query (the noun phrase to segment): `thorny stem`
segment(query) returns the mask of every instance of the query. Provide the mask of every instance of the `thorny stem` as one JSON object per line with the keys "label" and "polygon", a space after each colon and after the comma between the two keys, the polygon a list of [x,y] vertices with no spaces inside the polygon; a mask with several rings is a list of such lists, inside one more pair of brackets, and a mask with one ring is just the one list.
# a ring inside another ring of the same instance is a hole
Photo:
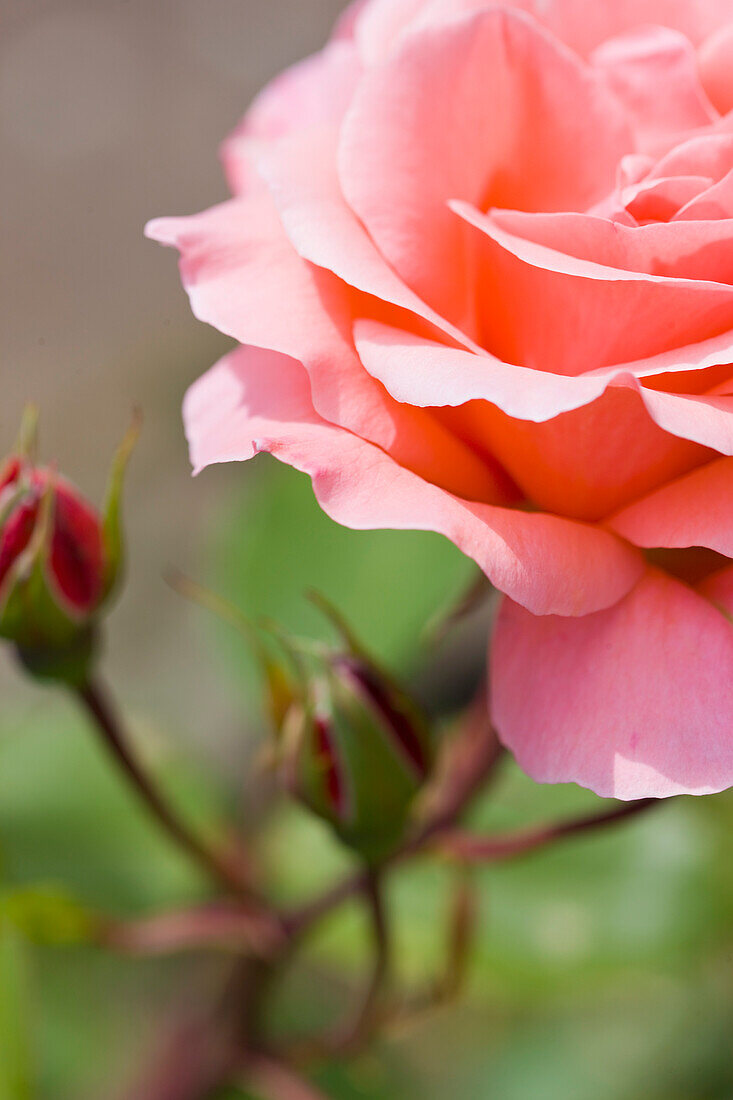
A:
{"label": "thorny stem", "polygon": [[205,873],[212,880],[227,893],[251,904],[253,895],[246,872],[239,858],[227,852],[205,845],[175,813],[138,762],[109,699],[101,685],[90,682],[76,690],[79,697],[102,739],[140,798],[146,805],[159,824]]}

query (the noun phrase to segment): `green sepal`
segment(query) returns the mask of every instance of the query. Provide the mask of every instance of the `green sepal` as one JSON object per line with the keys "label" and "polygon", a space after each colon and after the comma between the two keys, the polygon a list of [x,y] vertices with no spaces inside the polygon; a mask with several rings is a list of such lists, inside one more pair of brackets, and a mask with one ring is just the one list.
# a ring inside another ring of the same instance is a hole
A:
{"label": "green sepal", "polygon": [[20,663],[28,673],[39,680],[63,682],[77,687],[87,679],[96,651],[95,632],[91,625],[78,619],[56,591],[50,576],[49,562],[55,502],[55,487],[52,479],[41,499],[34,529],[28,545],[12,565],[3,583],[0,607],[0,635],[14,642]]}
{"label": "green sepal", "polygon": [[35,403],[29,403],[24,408],[17,442],[15,450],[15,454],[33,464],[37,461],[39,408]]}
{"label": "green sepal", "polygon": [[425,782],[413,772],[399,754],[372,706],[334,676],[334,738],[343,757],[346,779],[353,801],[353,809],[349,819],[338,829],[342,840],[369,861],[378,861],[396,847],[403,838],[412,814],[414,800]]}
{"label": "green sepal", "polygon": [[434,748],[426,721],[419,708],[389,670],[375,658],[357,636],[343,615],[322,593],[312,589],[307,594],[309,599],[322,613],[334,628],[350,654],[358,658],[363,664],[365,668],[369,668],[390,695],[393,709],[401,710],[410,720],[416,730],[420,728],[426,749],[432,756]]}
{"label": "green sepal", "polygon": [[[392,731],[372,701],[330,667],[312,686],[310,705],[298,713],[285,740],[283,770],[287,786],[298,799],[333,828],[340,840],[369,864],[379,863],[400,844],[411,822],[415,800],[425,783],[425,776],[417,774],[396,745]],[[329,781],[335,767],[342,799],[335,803]],[[329,743],[329,756],[325,758],[321,749],[325,729]]]}
{"label": "green sepal", "polygon": [[348,651],[355,655],[374,664],[373,660],[343,615],[325,595],[316,589],[310,589],[307,594],[308,599],[323,615],[333,627]]}
{"label": "green sepal", "polygon": [[3,582],[0,606],[0,636],[10,639],[26,649],[38,646],[63,647],[73,639],[78,631],[79,625],[72,612],[67,612],[58,599],[49,579],[49,560],[55,499],[55,488],[52,480],[42,496],[32,536],[27,546],[13,563]]}
{"label": "green sepal", "polygon": [[16,645],[16,654],[24,670],[35,679],[48,682],[60,682],[75,688],[81,687],[89,681],[90,675],[98,654],[98,635],[92,626],[77,628],[76,632],[65,644],[27,647]]}
{"label": "green sepal", "polygon": [[130,426],[117,450],[113,459],[102,509],[102,529],[105,557],[105,563],[102,600],[108,600],[121,574],[124,558],[124,536],[122,528],[121,510],[122,496],[126,471],[129,461],[140,435],[142,424],[142,417],[139,410],[135,410]]}

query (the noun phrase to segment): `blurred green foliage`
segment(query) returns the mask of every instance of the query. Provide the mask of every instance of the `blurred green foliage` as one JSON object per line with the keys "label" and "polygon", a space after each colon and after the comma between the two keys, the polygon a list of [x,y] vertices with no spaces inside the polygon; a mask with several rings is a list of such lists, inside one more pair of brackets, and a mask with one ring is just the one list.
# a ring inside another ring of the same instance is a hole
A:
{"label": "blurred green foliage", "polygon": [[11,920],[4,916],[0,916],[0,1100],[30,1100],[32,1073],[31,1062],[28,987],[28,964],[26,946],[21,935]]}
{"label": "blurred green foliage", "polygon": [[[733,1096],[733,798],[725,795],[703,800],[678,799],[633,822],[506,864],[475,871],[481,917],[469,987],[461,1003],[394,1026],[374,1051],[351,1066],[326,1066],[318,1081],[334,1100],[731,1100]],[[117,1083],[145,1053],[164,1014],[215,987],[217,963],[182,958],[163,963],[123,960],[83,944],[86,923],[97,909],[140,914],[205,896],[205,883],[159,833],[119,780],[73,708],[61,696],[46,694],[32,720],[19,725],[6,713],[0,739],[0,1100],[82,1100],[116,1095]],[[397,669],[416,665],[416,641],[435,609],[459,595],[472,569],[451,546],[434,535],[345,532],[319,513],[306,479],[270,464],[222,516],[212,551],[211,577],[244,611],[274,615],[295,630],[326,635],[328,628],[301,594],[315,585],[340,606],[371,646]],[[303,1033],[340,1014],[364,965],[362,913],[349,904],[310,938],[308,955],[283,982],[276,1001],[277,1030]],[[395,919],[400,979],[419,991],[439,972],[443,960],[445,920],[454,872],[444,862],[422,860],[392,877],[388,901]],[[308,897],[349,866],[349,858],[324,827],[296,807],[284,807],[264,817],[260,848],[276,896],[291,900]],[[472,812],[476,826],[496,830],[596,808],[599,800],[576,787],[539,787],[508,763],[498,785]],[[176,755],[174,738],[146,727],[144,719],[134,724],[147,758],[194,822],[221,822],[228,795]],[[244,711],[253,675],[244,646],[225,626],[208,625],[232,675],[232,688]]]}

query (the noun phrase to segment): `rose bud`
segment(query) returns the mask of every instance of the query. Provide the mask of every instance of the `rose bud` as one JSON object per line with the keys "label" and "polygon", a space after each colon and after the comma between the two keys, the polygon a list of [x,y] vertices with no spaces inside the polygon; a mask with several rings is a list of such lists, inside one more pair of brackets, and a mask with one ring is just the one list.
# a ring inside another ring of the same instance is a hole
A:
{"label": "rose bud", "polygon": [[124,470],[138,431],[134,424],[116,455],[102,514],[98,513],[67,480],[50,467],[35,464],[35,412],[27,411],[19,445],[0,470],[0,636],[14,642],[23,666],[37,677],[79,683],[85,679],[94,648],[94,627],[120,573],[122,554],[119,508]]}
{"label": "rose bud", "polygon": [[285,723],[281,746],[282,775],[289,791],[313,812],[331,824],[342,841],[370,862],[378,862],[394,849],[407,831],[414,799],[430,776],[434,756],[429,726],[416,705],[398,685],[361,652],[354,651],[321,657],[307,677],[301,698],[291,708]]}

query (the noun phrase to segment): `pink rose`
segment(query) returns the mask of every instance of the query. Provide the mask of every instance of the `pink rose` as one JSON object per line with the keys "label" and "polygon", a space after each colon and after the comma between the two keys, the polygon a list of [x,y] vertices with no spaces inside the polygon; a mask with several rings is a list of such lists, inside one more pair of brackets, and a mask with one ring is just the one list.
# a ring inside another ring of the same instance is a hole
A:
{"label": "pink rose", "polygon": [[181,274],[196,314],[241,344],[194,385],[186,397],[184,413],[195,468],[267,452],[308,473],[324,511],[347,526],[431,529],[443,533],[475,560],[505,597],[491,645],[492,715],[500,736],[538,781],[572,781],[622,799],[718,791],[733,784],[733,389],[733,114],[733,8],[729,0],[521,0],[499,6],[483,0],[367,0],[349,8],[325,51],[288,71],[263,92],[223,151],[234,199],[198,216],[155,221],[149,235],[182,251]]}

